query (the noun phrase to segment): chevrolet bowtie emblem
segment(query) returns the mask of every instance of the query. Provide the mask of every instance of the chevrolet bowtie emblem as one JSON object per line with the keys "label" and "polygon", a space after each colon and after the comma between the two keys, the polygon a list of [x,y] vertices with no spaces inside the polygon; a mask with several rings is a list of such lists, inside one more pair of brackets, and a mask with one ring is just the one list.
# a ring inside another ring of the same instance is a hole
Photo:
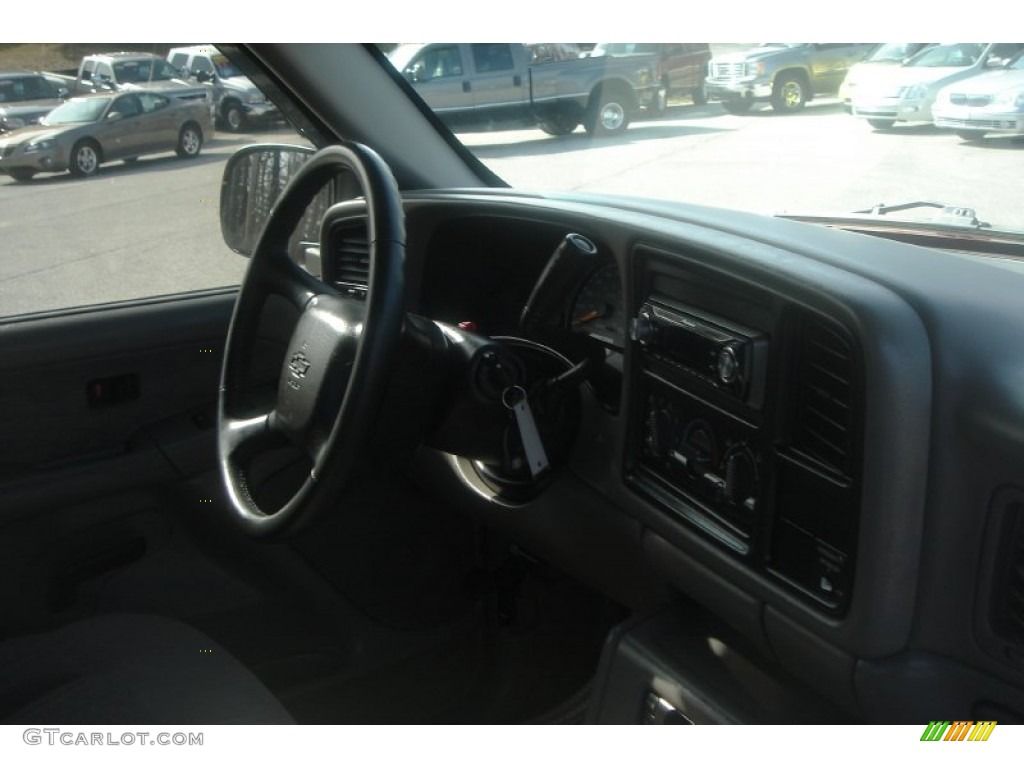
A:
{"label": "chevrolet bowtie emblem", "polygon": [[295,377],[300,378],[304,377],[311,365],[309,359],[301,352],[296,352],[291,358],[288,366],[290,371]]}

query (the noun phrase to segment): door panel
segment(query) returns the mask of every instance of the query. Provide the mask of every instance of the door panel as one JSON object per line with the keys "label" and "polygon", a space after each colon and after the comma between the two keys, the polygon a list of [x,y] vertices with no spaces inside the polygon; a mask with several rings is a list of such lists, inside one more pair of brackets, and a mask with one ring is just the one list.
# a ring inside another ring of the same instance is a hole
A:
{"label": "door panel", "polygon": [[[5,417],[0,425],[0,521],[48,509],[63,503],[171,480],[184,474],[215,466],[213,412],[217,394],[221,351],[233,307],[234,291],[220,291],[185,297],[94,308],[88,311],[14,320],[1,324],[5,353],[0,361],[0,401],[5,405]],[[179,440],[190,457],[188,463],[173,460]]]}

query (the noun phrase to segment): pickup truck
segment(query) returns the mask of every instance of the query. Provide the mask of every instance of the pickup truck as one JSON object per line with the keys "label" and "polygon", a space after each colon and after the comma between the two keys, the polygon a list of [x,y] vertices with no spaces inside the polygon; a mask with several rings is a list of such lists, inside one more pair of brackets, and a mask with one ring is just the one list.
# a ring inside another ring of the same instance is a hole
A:
{"label": "pickup truck", "polygon": [[61,72],[48,74],[60,76],[66,82],[71,95],[81,95],[117,91],[126,91],[142,89],[164,93],[178,98],[207,100],[212,102],[212,89],[207,85],[198,85],[181,79],[180,74],[164,59],[152,53],[138,52],[117,52],[84,56],[77,71],[72,74]]}
{"label": "pickup truck", "polygon": [[451,126],[494,125],[525,119],[553,136],[571,133],[581,122],[590,134],[609,136],[623,133],[637,111],[655,106],[658,94],[658,83],[650,56],[579,58],[571,44],[429,43],[401,45],[389,54],[391,62],[440,118]]}
{"label": "pickup truck", "polygon": [[752,49],[715,57],[711,60],[705,85],[709,100],[720,101],[727,112],[745,115],[757,101],[769,101],[777,113],[796,113],[817,96],[835,96],[849,68],[870,53],[875,44],[840,43],[798,44],[766,43]]}
{"label": "pickup truck", "polygon": [[272,119],[279,115],[277,107],[219,51],[210,44],[170,49],[166,59],[180,75],[181,79],[196,83],[207,83],[212,87],[216,104],[216,113],[223,126],[233,132],[241,132],[251,121]]}

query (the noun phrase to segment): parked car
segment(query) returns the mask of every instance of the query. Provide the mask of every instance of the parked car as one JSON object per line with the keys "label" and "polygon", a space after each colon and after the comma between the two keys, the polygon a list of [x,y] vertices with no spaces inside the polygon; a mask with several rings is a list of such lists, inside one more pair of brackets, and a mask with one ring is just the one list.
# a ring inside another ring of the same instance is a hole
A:
{"label": "parked car", "polygon": [[536,125],[551,135],[569,134],[582,123],[588,132],[599,135],[617,135],[626,130],[634,114],[656,100],[658,89],[653,62],[642,56],[639,61],[607,57],[568,58],[551,55],[549,46],[543,44],[495,43],[432,43],[400,45],[388,57],[438,116],[453,126],[470,127],[516,122]]}
{"label": "parked car", "polygon": [[852,115],[866,119],[873,128],[890,129],[898,122],[929,123],[933,122],[932,105],[938,93],[943,87],[971,77],[987,69],[1002,67],[1011,58],[1024,48],[1024,44],[1012,43],[954,43],[937,45],[925,49],[901,66],[887,69],[858,87],[852,98]]}
{"label": "parked car", "polygon": [[167,93],[183,99],[212,100],[211,86],[187,82],[164,58],[152,53],[142,52],[110,52],[84,56],[74,74],[49,73],[51,77],[58,77],[65,81],[72,94],[80,95],[138,90],[142,89]]}
{"label": "parked car", "polygon": [[0,134],[35,123],[55,107],[60,105],[69,93],[68,89],[56,85],[41,73],[35,72],[0,72]]}
{"label": "parked car", "polygon": [[242,131],[250,121],[265,121],[276,118],[279,114],[278,110],[252,82],[239,71],[237,67],[209,44],[169,49],[166,60],[179,72],[182,79],[200,83],[209,83],[213,87],[217,115],[220,123],[230,131],[235,132]]}
{"label": "parked car", "polygon": [[782,113],[796,113],[817,96],[835,96],[849,68],[868,54],[874,44],[852,43],[765,43],[751,49],[714,57],[709,64],[709,74],[705,82],[709,99],[721,102],[724,109],[733,114],[746,114],[756,102],[769,101],[775,111]]}
{"label": "parked car", "polygon": [[1001,69],[993,70],[949,85],[939,91],[932,108],[934,123],[937,127],[952,129],[964,140],[980,140],[988,134],[1019,136],[1024,135],[1024,53],[1020,53]]}
{"label": "parked car", "polygon": [[888,67],[902,65],[923,49],[932,44],[924,43],[884,43],[879,45],[862,61],[858,62],[851,66],[840,87],[837,95],[847,113],[852,113],[852,93],[859,85],[873,77]]}
{"label": "parked car", "polygon": [[158,92],[136,90],[129,93],[100,95],[72,98],[48,114],[39,125],[16,130],[0,137],[0,171],[23,182],[42,172],[51,173],[67,171],[73,176],[83,177],[95,175],[103,163],[119,160],[132,163],[141,156],[172,151],[185,158],[198,157],[205,140],[213,137],[213,118],[210,103],[177,99]]}
{"label": "parked car", "polygon": [[707,97],[704,83],[711,54],[710,46],[706,43],[598,43],[590,52],[589,56],[615,56],[643,54],[653,57],[657,82],[661,85],[657,101],[651,106],[655,112],[663,111],[669,98],[684,97],[699,105],[706,103]]}

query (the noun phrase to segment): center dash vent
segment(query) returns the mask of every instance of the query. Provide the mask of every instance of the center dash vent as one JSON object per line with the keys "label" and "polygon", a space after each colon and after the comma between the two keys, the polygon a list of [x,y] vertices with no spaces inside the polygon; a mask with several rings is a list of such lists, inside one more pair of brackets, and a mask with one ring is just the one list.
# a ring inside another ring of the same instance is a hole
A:
{"label": "center dash vent", "polygon": [[369,258],[370,251],[367,228],[364,222],[349,222],[339,227],[333,234],[334,243],[332,265],[332,274],[328,276],[333,284],[344,289],[362,289],[355,292],[364,295],[369,282],[370,263]]}
{"label": "center dash vent", "polygon": [[852,475],[855,451],[858,395],[855,389],[856,373],[854,349],[846,334],[833,324],[817,318],[804,316],[799,324],[791,438],[791,449],[818,464],[848,477]]}

